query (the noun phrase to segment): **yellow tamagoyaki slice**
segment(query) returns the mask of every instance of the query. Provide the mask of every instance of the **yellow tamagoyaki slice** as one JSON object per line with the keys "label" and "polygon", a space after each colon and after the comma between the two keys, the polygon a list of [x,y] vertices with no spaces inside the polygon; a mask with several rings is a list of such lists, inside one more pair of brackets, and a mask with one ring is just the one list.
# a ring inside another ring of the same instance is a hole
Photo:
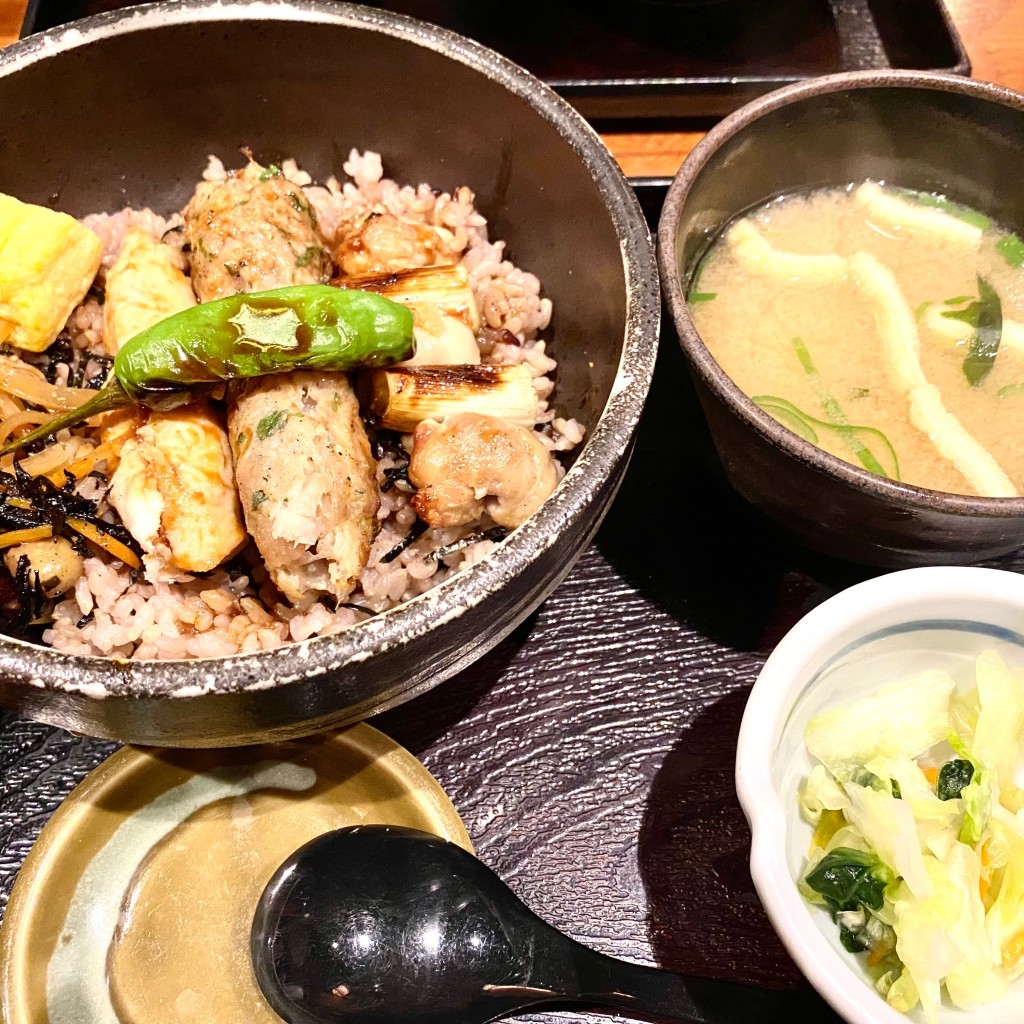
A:
{"label": "yellow tamagoyaki slice", "polygon": [[74,309],[85,296],[100,266],[102,247],[99,237],[68,215],[23,202],[0,192],[0,343],[35,352],[43,351],[52,343]]}

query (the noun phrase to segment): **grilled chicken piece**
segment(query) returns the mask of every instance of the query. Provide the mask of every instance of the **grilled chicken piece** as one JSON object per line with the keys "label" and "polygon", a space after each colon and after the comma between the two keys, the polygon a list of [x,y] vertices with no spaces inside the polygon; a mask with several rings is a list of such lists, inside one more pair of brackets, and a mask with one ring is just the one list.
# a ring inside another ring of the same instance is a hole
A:
{"label": "grilled chicken piece", "polygon": [[358,403],[344,374],[298,372],[253,380],[233,389],[229,426],[240,496],[248,529],[255,540],[274,583],[295,607],[307,607],[325,594],[341,601],[352,592],[366,563],[376,527],[380,499],[369,442],[359,416]]}
{"label": "grilled chicken piece", "polygon": [[445,235],[430,225],[401,220],[393,214],[372,212],[349,227],[339,238],[334,251],[334,258],[342,274],[351,276],[384,273],[458,262],[459,253],[452,250]]}
{"label": "grilled chicken piece", "polygon": [[201,303],[232,294],[300,284],[326,283],[331,277],[331,260],[316,224],[315,214],[300,189],[276,172],[251,161],[243,170],[230,172],[225,180],[200,182],[184,211],[186,236],[189,245],[193,287]]}
{"label": "grilled chicken piece", "polygon": [[185,572],[210,571],[239,551],[247,539],[241,518],[230,453],[223,426],[211,409],[203,402],[167,412],[152,412],[122,447],[118,467],[112,478],[109,499],[124,523],[146,553],[147,573],[156,576],[165,563]]}
{"label": "grilled chicken piece", "polygon": [[[114,469],[109,497],[125,525],[146,552],[147,574],[159,578],[165,565],[186,572],[209,571],[239,551],[246,538],[225,429],[221,421],[204,402],[167,413],[144,414],[134,409],[111,412],[104,420],[102,438],[112,448]],[[104,345],[113,356],[123,343],[164,318],[196,304],[191,285],[178,266],[176,252],[140,229],[128,231],[118,257],[108,274],[104,321]]]}
{"label": "grilled chicken piece", "polygon": [[107,353],[113,357],[124,343],[161,320],[196,304],[191,284],[179,265],[179,253],[140,228],[131,228],[125,235],[118,258],[107,274],[103,340]]}
{"label": "grilled chicken piece", "polygon": [[425,419],[415,430],[413,449],[409,465],[409,480],[419,489],[411,501],[417,514],[432,527],[451,527],[473,522],[486,512],[498,525],[513,529],[522,524],[554,490],[558,482],[558,472],[553,458],[534,431],[491,416],[474,413],[462,413],[446,417],[442,423]]}
{"label": "grilled chicken piece", "polygon": [[102,245],[97,235],[66,214],[23,202],[0,192],[0,342],[32,352],[42,352],[52,343],[74,309],[85,296],[100,266]]}

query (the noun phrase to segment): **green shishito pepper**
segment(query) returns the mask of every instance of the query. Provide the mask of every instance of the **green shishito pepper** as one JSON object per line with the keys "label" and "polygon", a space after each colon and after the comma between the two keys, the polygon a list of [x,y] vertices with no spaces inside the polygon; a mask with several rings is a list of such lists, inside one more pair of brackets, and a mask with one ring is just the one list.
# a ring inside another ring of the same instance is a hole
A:
{"label": "green shishito pepper", "polygon": [[57,417],[0,449],[0,456],[107,410],[134,404],[168,410],[187,403],[221,382],[300,370],[342,372],[365,367],[381,367],[410,357],[413,351],[413,317],[409,308],[375,293],[323,285],[303,285],[229,296],[192,307],[165,319],[130,339],[117,353],[110,378],[97,395],[78,408]]}

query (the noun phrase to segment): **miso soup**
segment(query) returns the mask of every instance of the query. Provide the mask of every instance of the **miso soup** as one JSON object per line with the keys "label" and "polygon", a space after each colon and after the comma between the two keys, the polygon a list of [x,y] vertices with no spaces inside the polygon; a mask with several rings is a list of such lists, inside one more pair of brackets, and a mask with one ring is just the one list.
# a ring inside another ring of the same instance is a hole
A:
{"label": "miso soup", "polygon": [[1024,487],[1024,242],[978,213],[941,197],[868,183],[780,197],[730,223],[700,264],[689,292],[690,315],[709,350],[730,378],[765,411],[806,440],[853,464],[906,483],[944,491],[985,496],[1017,496]]}

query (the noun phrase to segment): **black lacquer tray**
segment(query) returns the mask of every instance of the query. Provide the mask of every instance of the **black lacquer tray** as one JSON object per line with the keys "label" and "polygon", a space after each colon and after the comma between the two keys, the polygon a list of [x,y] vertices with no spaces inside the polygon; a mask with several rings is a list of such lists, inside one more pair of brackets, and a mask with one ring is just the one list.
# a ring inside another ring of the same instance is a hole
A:
{"label": "black lacquer tray", "polygon": [[[870,571],[819,558],[791,544],[730,491],[717,468],[675,339],[665,336],[650,399],[623,488],[601,530],[571,574],[532,618],[476,665],[425,695],[371,721],[420,757],[454,799],[480,856],[556,926],[606,952],[695,974],[729,978],[778,991],[768,1021],[826,1024],[839,1018],[810,990],[775,935],[756,897],[748,871],[749,833],[735,795],[733,776],[736,738],[747,693],[771,648],[806,611],[833,593],[867,576]],[[41,827],[76,783],[115,747],[110,743],[80,738],[0,712],[0,907],[4,906],[16,873]],[[738,1003],[719,1018],[723,1024],[748,1024],[748,1012]],[[1024,556],[1000,561],[1002,568],[1024,569]],[[540,1015],[525,1019],[555,1023],[563,1017]],[[578,1019],[596,1024],[608,1018],[583,1014]]]}
{"label": "black lacquer tray", "polygon": [[[695,6],[680,0],[520,0],[514,5],[479,0],[364,0],[366,4],[408,14],[455,30],[491,46],[544,79],[591,119],[700,117],[726,114],[754,97],[791,82],[837,71],[889,67],[940,70],[969,74],[970,62],[941,0],[716,0]],[[30,0],[23,35],[91,14],[128,5],[125,0]]]}

